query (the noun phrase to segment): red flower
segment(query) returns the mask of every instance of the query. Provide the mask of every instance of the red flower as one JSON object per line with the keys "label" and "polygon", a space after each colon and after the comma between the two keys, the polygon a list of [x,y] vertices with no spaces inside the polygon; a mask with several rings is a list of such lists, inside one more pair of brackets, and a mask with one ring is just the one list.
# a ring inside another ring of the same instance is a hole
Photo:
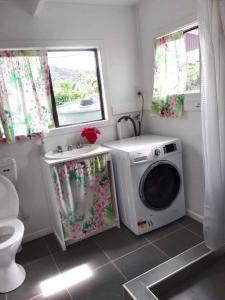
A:
{"label": "red flower", "polygon": [[94,143],[95,143],[98,137],[101,133],[99,129],[95,127],[92,127],[88,128],[83,128],[81,134],[82,137],[86,138],[89,142]]}

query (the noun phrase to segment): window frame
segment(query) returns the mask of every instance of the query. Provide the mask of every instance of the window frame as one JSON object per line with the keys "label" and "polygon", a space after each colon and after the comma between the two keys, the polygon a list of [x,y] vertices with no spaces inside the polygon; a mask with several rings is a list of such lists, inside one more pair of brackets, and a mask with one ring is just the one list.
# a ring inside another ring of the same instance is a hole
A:
{"label": "window frame", "polygon": [[[200,85],[200,89],[198,90],[194,90],[190,91],[186,90],[184,93],[184,110],[185,112],[198,111],[198,112],[201,111],[201,82]],[[186,33],[192,30],[200,28],[198,27],[200,26],[196,23],[186,27],[186,29],[184,29],[183,33]],[[200,71],[200,83],[201,81],[201,55],[200,46],[199,48],[200,66],[199,73]]]}
{"label": "window frame", "polygon": [[[152,37],[154,42],[155,38],[156,39],[172,33],[176,32],[180,30],[183,30],[183,32],[188,31],[197,27],[199,28],[199,25],[197,21],[195,16],[189,16],[189,17],[185,19],[181,22],[182,21],[179,21],[172,23],[165,27],[164,26],[157,29],[155,33]],[[200,90],[192,91],[194,92],[186,91],[184,93],[184,97],[185,95],[184,102],[184,112],[197,111],[197,112],[201,111],[201,87]],[[200,73],[201,71],[201,51],[200,53]],[[187,101],[191,103],[191,109],[188,104],[187,106]],[[153,41],[152,48],[153,53],[154,51],[154,43]],[[153,55],[152,65],[154,66],[154,57]]]}
{"label": "window frame", "polygon": [[96,75],[98,84],[99,96],[100,103],[101,113],[102,118],[97,120],[93,120],[76,123],[73,123],[65,125],[60,125],[59,123],[57,109],[52,81],[51,71],[49,66],[49,75],[50,91],[51,95],[52,111],[53,118],[55,125],[55,129],[61,128],[65,128],[73,126],[76,126],[94,123],[97,122],[106,121],[106,111],[105,113],[106,106],[104,102],[103,83],[103,81],[101,69],[101,62],[99,56],[99,49],[96,47],[85,48],[83,47],[77,47],[75,48],[66,48],[62,49],[58,48],[53,49],[53,48],[47,50],[48,54],[50,52],[64,52],[68,51],[73,52],[91,51],[94,52],[94,55],[96,67]]}
{"label": "window frame", "polygon": [[[199,90],[190,90],[192,91],[185,90],[184,94],[185,96],[188,95],[186,96],[191,95],[196,95],[200,94],[201,89],[201,85]],[[189,27],[186,28],[188,29],[183,30],[183,34],[184,34],[195,29],[199,29],[199,25],[197,24],[194,25]],[[200,76],[200,83],[201,81],[201,55],[200,48],[199,46],[199,50],[200,66],[199,70]]]}

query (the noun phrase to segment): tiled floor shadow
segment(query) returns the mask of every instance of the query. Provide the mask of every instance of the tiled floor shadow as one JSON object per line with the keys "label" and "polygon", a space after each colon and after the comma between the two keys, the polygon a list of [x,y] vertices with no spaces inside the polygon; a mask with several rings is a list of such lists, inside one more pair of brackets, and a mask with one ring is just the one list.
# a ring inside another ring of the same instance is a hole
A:
{"label": "tiled floor shadow", "polygon": [[20,264],[25,265],[35,262],[35,261],[45,257],[49,255],[50,253],[45,242],[44,238],[40,238],[29,242],[25,243],[22,245],[22,249],[16,256],[16,262]]}

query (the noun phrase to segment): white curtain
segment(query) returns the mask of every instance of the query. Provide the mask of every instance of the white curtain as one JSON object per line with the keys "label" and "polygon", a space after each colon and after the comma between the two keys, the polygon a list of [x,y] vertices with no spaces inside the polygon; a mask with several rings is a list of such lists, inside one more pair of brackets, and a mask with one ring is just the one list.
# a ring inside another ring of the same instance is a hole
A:
{"label": "white curtain", "polygon": [[201,93],[202,101],[202,123],[203,143],[205,178],[205,191],[204,214],[204,236],[206,244],[210,249],[217,249],[225,244],[225,26],[225,0],[198,0],[198,11],[200,42],[202,62],[202,89]]}

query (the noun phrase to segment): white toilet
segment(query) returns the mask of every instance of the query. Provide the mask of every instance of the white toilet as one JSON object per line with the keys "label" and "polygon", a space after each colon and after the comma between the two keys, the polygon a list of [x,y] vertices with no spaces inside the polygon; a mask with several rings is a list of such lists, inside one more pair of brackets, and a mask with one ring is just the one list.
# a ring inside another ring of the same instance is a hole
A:
{"label": "white toilet", "polygon": [[0,160],[0,174],[5,174],[0,176],[0,293],[8,292],[13,290],[20,286],[23,282],[26,275],[25,271],[23,267],[15,263],[15,256],[19,247],[21,244],[24,232],[24,226],[22,222],[18,219],[17,219],[19,211],[19,200],[17,192],[12,182],[16,183],[17,176],[16,165],[14,159],[9,158],[9,159]]}

